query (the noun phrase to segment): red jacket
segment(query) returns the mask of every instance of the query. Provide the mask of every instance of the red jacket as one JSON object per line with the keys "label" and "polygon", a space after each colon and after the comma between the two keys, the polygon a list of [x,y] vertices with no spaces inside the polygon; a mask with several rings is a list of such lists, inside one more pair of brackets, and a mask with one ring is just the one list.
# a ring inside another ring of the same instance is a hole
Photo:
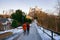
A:
{"label": "red jacket", "polygon": [[27,28],[27,26],[25,22],[23,25],[23,30],[26,30]]}

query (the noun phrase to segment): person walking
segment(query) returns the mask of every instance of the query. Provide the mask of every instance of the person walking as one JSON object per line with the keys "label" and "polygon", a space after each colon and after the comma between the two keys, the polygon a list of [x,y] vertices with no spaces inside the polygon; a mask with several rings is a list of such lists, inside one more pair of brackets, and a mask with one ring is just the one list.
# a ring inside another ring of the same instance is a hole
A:
{"label": "person walking", "polygon": [[30,26],[28,22],[27,24],[27,34],[29,34],[30,28]]}
{"label": "person walking", "polygon": [[24,36],[26,34],[27,24],[25,22],[23,25]]}

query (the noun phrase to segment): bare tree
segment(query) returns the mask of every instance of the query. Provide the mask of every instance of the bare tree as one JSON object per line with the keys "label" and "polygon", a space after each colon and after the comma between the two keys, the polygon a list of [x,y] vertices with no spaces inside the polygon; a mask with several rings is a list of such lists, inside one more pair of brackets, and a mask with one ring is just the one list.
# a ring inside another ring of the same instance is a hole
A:
{"label": "bare tree", "polygon": [[60,0],[57,0],[57,8],[59,16],[60,16]]}

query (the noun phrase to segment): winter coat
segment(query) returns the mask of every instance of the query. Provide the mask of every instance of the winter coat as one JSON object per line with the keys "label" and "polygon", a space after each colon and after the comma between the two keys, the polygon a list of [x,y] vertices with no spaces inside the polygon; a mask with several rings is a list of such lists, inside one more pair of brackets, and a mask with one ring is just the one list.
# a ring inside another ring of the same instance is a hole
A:
{"label": "winter coat", "polygon": [[23,25],[23,30],[27,30],[26,29],[27,26],[25,22]]}

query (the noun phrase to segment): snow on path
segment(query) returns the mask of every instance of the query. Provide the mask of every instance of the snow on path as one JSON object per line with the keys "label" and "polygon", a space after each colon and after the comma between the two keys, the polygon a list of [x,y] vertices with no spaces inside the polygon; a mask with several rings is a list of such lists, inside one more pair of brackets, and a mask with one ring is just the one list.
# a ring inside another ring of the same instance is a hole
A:
{"label": "snow on path", "polygon": [[[36,23],[38,22],[35,20],[34,23],[37,29],[39,35],[41,36],[42,40],[51,40],[51,39],[47,34],[43,33],[43,30],[42,32],[43,28],[39,26],[39,28]],[[54,33],[52,34],[56,36],[54,36],[52,37],[56,40],[60,40],[60,35],[58,35]],[[50,35],[51,35],[51,31],[44,29],[44,31]]]}
{"label": "snow on path", "polygon": [[16,39],[19,40],[43,40],[41,38],[37,33],[37,31],[34,23],[32,23],[30,28],[30,32],[29,35],[25,34],[24,36],[24,34],[20,35],[20,37]]}
{"label": "snow on path", "polygon": [[16,29],[18,28],[12,30],[8,30],[14,33],[13,34],[5,39],[6,40],[14,40],[19,34],[20,36],[23,31],[22,29]]}
{"label": "snow on path", "polygon": [[42,40],[51,40],[51,39],[47,34],[43,33],[43,31],[42,30],[38,28],[37,31],[38,29],[38,34],[41,36]]}
{"label": "snow on path", "polygon": [[[44,34],[42,30],[43,30],[43,28],[40,29],[40,27],[37,26],[36,22],[37,23],[37,21],[35,20],[32,23],[30,28],[30,34],[28,35],[26,34],[26,35],[24,35],[23,34],[18,37],[17,40],[51,40],[51,38],[46,34],[45,33]],[[59,35],[54,36],[54,38],[55,40],[60,40],[60,36]],[[51,35],[50,31],[47,30],[44,30],[44,31],[46,31],[47,33]],[[41,30],[42,29],[42,30]]]}
{"label": "snow on path", "polygon": [[43,30],[42,32],[37,25],[37,21],[35,20],[34,19],[33,25],[37,27],[36,28],[38,34],[42,39],[43,40],[51,40],[51,38],[47,35],[44,33],[43,34]]}

